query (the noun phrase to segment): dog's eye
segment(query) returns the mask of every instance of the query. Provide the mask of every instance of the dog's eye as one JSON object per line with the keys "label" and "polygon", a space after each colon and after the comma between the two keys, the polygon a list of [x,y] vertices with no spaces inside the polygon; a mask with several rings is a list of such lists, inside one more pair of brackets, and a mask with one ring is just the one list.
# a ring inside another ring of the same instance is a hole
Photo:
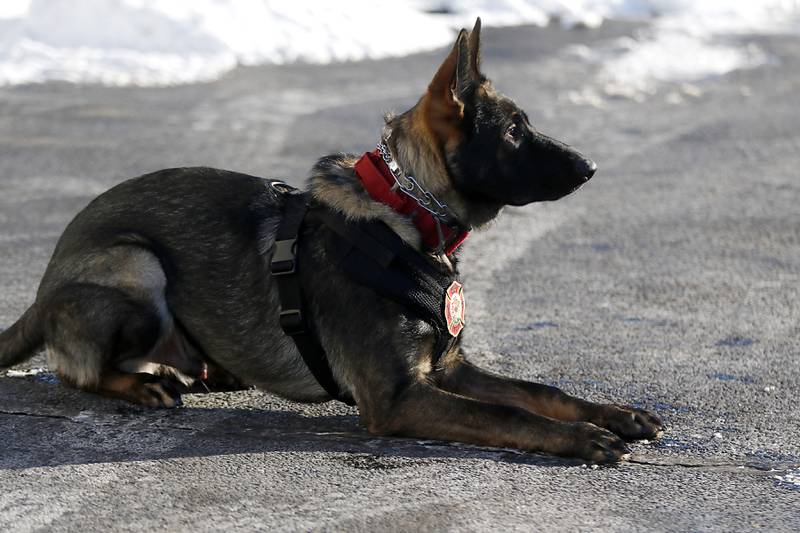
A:
{"label": "dog's eye", "polygon": [[507,139],[516,144],[519,140],[521,136],[522,132],[521,128],[516,124],[512,124],[507,128],[505,135]]}

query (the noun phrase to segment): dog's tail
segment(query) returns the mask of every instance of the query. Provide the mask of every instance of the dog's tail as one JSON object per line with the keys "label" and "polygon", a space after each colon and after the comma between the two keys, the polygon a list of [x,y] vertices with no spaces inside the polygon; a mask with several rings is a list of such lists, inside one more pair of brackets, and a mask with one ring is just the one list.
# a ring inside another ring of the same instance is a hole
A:
{"label": "dog's tail", "polygon": [[21,362],[33,356],[44,343],[44,336],[42,324],[40,319],[38,306],[34,303],[14,324],[4,331],[0,332],[0,370]]}

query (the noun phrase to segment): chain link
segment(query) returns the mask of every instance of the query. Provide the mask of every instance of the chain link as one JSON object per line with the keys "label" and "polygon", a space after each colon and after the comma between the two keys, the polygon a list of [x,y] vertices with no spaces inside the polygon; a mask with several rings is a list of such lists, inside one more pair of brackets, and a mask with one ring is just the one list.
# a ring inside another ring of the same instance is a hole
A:
{"label": "chain link", "polygon": [[377,146],[382,158],[389,168],[394,178],[397,185],[403,193],[413,198],[424,209],[429,212],[439,220],[449,225],[456,219],[450,211],[447,205],[442,203],[431,193],[423,188],[412,176],[404,174],[392,156],[390,151],[386,142],[382,139]]}

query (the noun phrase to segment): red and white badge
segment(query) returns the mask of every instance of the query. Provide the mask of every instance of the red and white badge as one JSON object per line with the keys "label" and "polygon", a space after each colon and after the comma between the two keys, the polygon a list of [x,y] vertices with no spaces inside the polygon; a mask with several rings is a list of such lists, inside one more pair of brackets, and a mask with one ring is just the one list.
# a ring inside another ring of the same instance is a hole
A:
{"label": "red and white badge", "polygon": [[456,281],[453,281],[446,291],[445,307],[444,312],[449,333],[454,337],[458,336],[465,324],[464,318],[465,314],[465,302],[462,285]]}

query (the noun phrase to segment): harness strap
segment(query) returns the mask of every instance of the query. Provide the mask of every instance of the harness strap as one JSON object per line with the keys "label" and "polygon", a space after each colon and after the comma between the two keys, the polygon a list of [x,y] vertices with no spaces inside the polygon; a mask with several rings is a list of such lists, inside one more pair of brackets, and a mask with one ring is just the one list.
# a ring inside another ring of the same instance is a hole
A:
{"label": "harness strap", "polygon": [[[383,268],[388,268],[396,256],[396,253],[378,241],[368,233],[360,229],[355,225],[347,222],[340,216],[335,215],[331,212],[326,210],[318,209],[310,212],[310,215],[319,219],[322,223],[341,237],[347,240],[351,246],[355,247],[372,259]],[[349,252],[349,249],[344,251]]]}
{"label": "harness strap", "polygon": [[432,365],[436,365],[441,357],[450,350],[457,340],[449,334],[443,310],[445,306],[445,291],[455,278],[451,273],[442,272],[429,263],[387,226],[381,222],[374,221],[355,223],[347,221],[340,216],[326,209],[312,209],[307,213],[309,218],[318,220],[339,236],[347,246],[339,246],[339,263],[347,274],[357,283],[370,288],[379,294],[398,303],[435,328],[436,335]]}
{"label": "harness strap", "polygon": [[[270,263],[271,274],[278,288],[281,309],[279,319],[282,330],[292,338],[305,363],[316,380],[330,396],[349,405],[356,405],[352,399],[343,395],[333,376],[326,354],[314,333],[310,331],[298,271],[298,236],[308,208],[305,195],[297,190],[276,181],[272,186],[283,194],[283,215],[277,231],[273,254]],[[281,187],[275,187],[275,183],[280,183]]]}

